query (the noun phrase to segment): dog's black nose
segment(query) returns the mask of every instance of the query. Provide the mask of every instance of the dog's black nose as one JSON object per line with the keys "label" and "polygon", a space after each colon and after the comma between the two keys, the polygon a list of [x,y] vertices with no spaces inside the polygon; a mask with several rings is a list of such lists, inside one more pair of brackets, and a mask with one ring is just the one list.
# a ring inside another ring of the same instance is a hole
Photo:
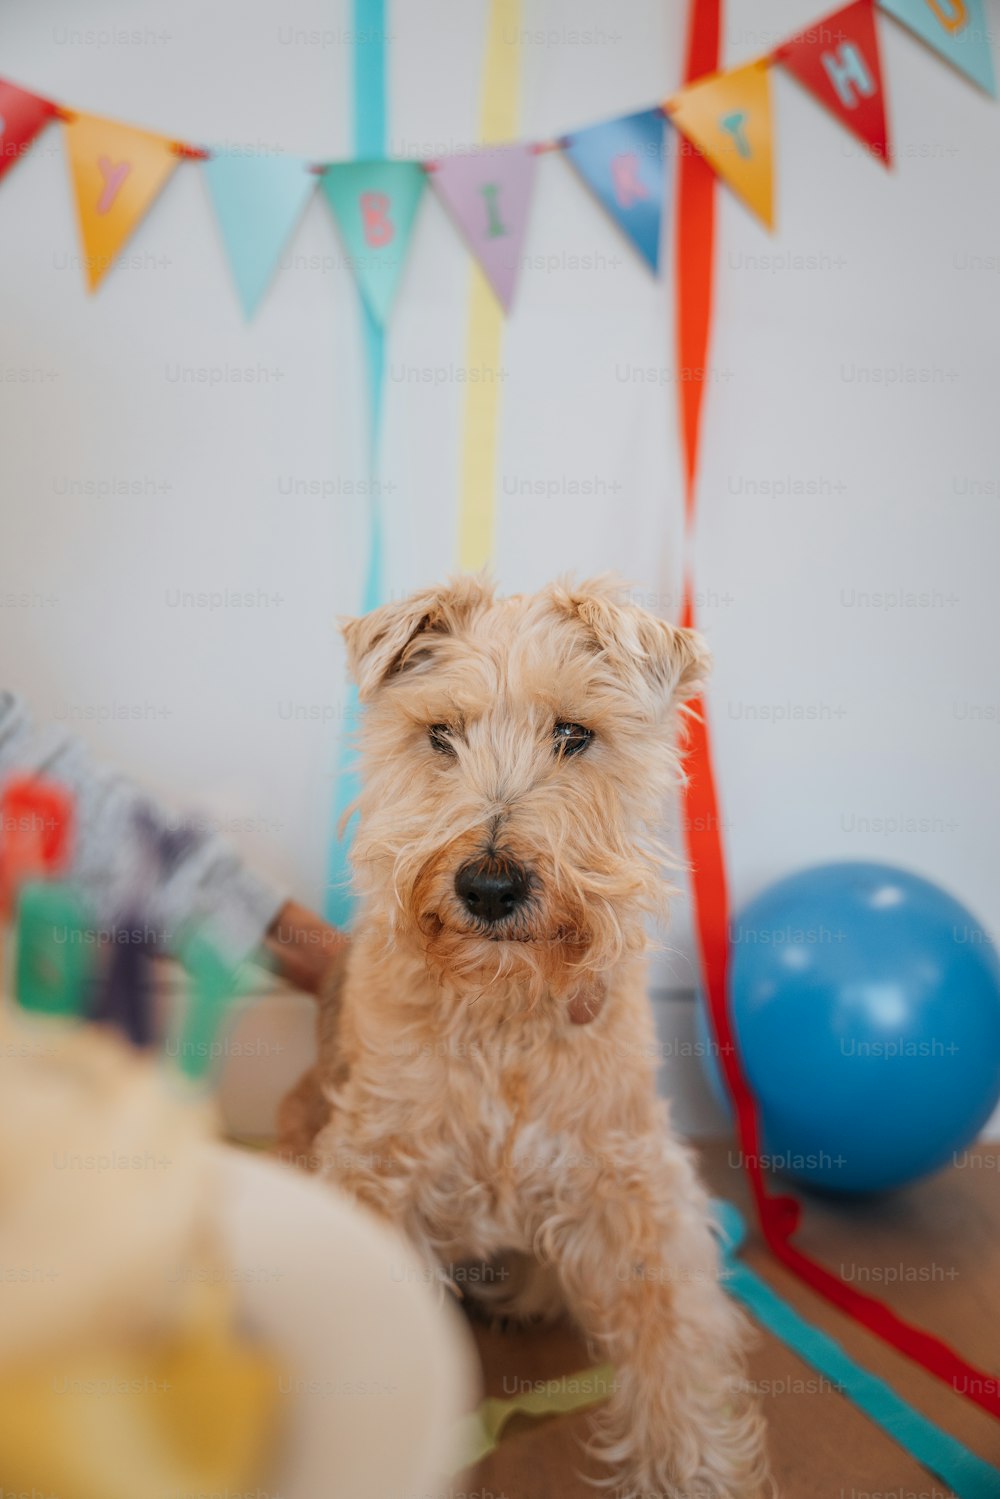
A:
{"label": "dog's black nose", "polygon": [[524,902],[528,892],[528,877],[526,871],[512,859],[487,855],[468,862],[459,869],[455,879],[456,894],[471,915],[484,923],[494,924],[513,914]]}

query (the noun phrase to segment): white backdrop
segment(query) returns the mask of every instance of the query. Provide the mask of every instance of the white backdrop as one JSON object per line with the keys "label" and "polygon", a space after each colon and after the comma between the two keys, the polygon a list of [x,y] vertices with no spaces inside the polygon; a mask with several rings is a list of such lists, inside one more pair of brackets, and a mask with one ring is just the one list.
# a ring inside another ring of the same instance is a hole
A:
{"label": "white backdrop", "polygon": [[[904,863],[944,883],[996,927],[998,910],[1000,687],[996,670],[1000,301],[1000,110],[889,21],[881,24],[899,168],[886,174],[790,79],[775,73],[779,231],[772,238],[722,189],[716,325],[704,442],[698,572],[703,624],[718,658],[711,703],[734,892],[742,900],[776,875],[818,860],[859,855]],[[363,562],[364,392],[356,299],[325,204],[314,200],[255,323],[244,326],[197,166],[183,163],[95,299],[85,296],[59,131],[53,127],[0,184],[0,293],[3,329],[0,680],[26,694],[39,717],[71,724],[98,751],[171,800],[215,815],[258,868],[320,905],[344,670],[333,617],[356,606]],[[678,601],[680,501],[669,273],[656,284],[557,155],[542,158],[525,269],[505,340],[496,573],[504,587],[528,589],[563,571],[617,569],[670,612]],[[281,147],[317,158],[350,154],[350,7],[341,0],[6,1],[0,14],[0,73],[68,102],[199,142]],[[469,268],[459,240],[430,194],[421,211],[391,330],[384,446],[390,589],[398,595],[453,568]],[[684,5],[656,0],[524,0],[522,128],[547,135],[663,98],[680,80]],[[475,139],[485,0],[391,0],[390,146],[398,154],[431,155]],[[725,61],[748,59],[827,8],[821,0],[729,0]],[[683,909],[657,975],[661,987],[690,988],[694,974]],[[255,608],[183,607],[186,590],[259,591]],[[256,383],[197,383],[232,367],[256,372]]]}

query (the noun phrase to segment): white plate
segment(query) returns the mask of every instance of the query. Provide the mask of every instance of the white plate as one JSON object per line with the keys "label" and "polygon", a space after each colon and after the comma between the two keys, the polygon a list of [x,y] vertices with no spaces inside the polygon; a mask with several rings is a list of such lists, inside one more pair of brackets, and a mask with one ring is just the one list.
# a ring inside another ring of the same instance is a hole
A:
{"label": "white plate", "polygon": [[277,1163],[220,1145],[210,1149],[218,1174],[221,1231],[246,1324],[286,1355],[291,1373],[282,1382],[284,1445],[271,1489],[283,1499],[433,1499],[456,1460],[453,1443],[455,1422],[478,1399],[478,1365],[467,1330],[452,1305],[443,1304],[412,1251],[340,1192]]}

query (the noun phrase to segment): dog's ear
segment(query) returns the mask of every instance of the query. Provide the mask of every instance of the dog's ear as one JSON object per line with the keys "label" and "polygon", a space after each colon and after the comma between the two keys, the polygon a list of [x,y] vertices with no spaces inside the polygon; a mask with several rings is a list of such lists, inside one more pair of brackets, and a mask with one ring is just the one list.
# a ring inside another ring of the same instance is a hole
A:
{"label": "dog's ear", "polygon": [[342,620],[341,627],[347,648],[349,670],[364,702],[384,681],[400,675],[426,669],[433,663],[435,643],[443,637],[453,635],[466,623],[475,609],[489,603],[493,596],[493,587],[480,576],[458,577],[444,586],[419,592],[404,600],[387,604],[361,617]]}
{"label": "dog's ear", "polygon": [[664,705],[677,706],[699,694],[711,669],[711,657],[706,643],[697,631],[677,626],[628,601],[628,591],[617,579],[602,577],[574,586],[561,586],[553,591],[558,606],[574,615],[587,632],[592,643],[624,677],[637,676],[648,688],[652,688]]}

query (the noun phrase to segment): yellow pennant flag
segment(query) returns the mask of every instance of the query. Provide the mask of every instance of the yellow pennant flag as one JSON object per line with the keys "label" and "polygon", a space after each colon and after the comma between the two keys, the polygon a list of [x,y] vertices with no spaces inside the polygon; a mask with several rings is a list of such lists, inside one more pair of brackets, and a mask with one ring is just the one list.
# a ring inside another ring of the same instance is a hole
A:
{"label": "yellow pennant flag", "polygon": [[773,227],[772,135],[770,89],[767,60],[761,59],[735,69],[700,79],[671,98],[666,106],[670,118],[708,160],[716,172],[769,228]]}
{"label": "yellow pennant flag", "polygon": [[95,290],[137,224],[176,167],[179,158],[169,139],[95,116],[78,115],[65,126],[68,159],[74,187],[88,289]]}

